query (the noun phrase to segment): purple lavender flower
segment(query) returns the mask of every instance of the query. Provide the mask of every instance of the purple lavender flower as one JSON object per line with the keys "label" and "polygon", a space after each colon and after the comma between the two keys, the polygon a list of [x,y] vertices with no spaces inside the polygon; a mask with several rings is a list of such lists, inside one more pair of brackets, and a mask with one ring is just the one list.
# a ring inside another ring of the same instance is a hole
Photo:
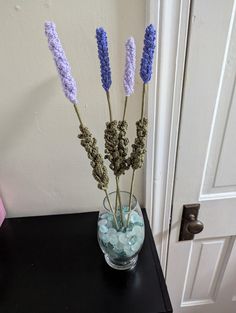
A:
{"label": "purple lavender flower", "polygon": [[128,96],[130,96],[134,91],[134,83],[135,71],[136,53],[136,49],[135,42],[133,37],[130,37],[127,41],[125,47],[126,45],[126,60],[125,64],[124,83],[125,95]]}
{"label": "purple lavender flower", "polygon": [[154,53],[155,49],[156,39],[156,31],[152,24],[150,24],[146,29],[144,38],[144,42],[143,53],[141,61],[140,75],[142,79],[145,84],[149,81],[150,81],[152,73],[152,66]]}
{"label": "purple lavender flower", "polygon": [[56,66],[59,74],[65,95],[73,104],[77,104],[77,92],[76,83],[74,79],[71,74],[71,69],[61,44],[60,40],[56,31],[56,27],[54,23],[49,21],[50,22],[45,22],[45,33],[48,39],[48,44],[51,51],[53,55]]}
{"label": "purple lavender flower", "polygon": [[102,28],[97,28],[96,31],[96,35],[98,51],[98,55],[100,60],[100,64],[101,76],[102,85],[106,92],[108,91],[110,87],[112,82],[111,77],[111,72],[109,60],[108,46],[107,39],[107,35],[104,29]]}

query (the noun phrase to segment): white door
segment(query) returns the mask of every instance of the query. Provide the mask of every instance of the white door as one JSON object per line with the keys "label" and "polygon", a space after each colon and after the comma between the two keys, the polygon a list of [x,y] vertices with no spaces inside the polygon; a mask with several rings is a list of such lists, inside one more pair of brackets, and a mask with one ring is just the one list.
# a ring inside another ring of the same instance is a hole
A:
{"label": "white door", "polygon": [[[236,164],[236,93],[235,89],[236,77],[236,0],[193,0],[191,6],[187,53],[178,149],[171,228],[167,269],[167,284],[175,313],[236,313]],[[178,242],[183,204],[200,203],[199,220],[204,223],[204,230],[192,240]]]}

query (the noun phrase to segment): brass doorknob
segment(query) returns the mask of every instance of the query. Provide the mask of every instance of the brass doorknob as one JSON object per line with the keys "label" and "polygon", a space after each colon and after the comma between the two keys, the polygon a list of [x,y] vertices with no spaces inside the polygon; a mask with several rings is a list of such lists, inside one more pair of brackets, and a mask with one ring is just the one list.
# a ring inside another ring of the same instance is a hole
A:
{"label": "brass doorknob", "polygon": [[200,233],[203,229],[204,228],[204,224],[196,218],[194,214],[190,214],[188,218],[187,226],[187,230],[192,234],[196,234]]}

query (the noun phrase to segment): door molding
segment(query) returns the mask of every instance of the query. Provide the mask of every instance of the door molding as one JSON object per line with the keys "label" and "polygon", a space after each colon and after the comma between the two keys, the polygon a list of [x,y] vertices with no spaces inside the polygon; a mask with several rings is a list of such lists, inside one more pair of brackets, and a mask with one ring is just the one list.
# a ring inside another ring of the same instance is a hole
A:
{"label": "door molding", "polygon": [[146,186],[145,194],[146,198],[145,204],[148,211],[154,237],[163,271],[166,272],[166,266],[168,253],[169,229],[171,218],[171,211],[174,185],[175,169],[180,118],[185,65],[187,50],[187,41],[190,11],[191,0],[171,0],[167,1],[157,0],[149,0],[147,3],[147,23],[153,23],[157,30],[157,49],[156,58],[154,64],[153,77],[148,89],[148,104],[147,113],[149,121],[149,133],[147,141]]}

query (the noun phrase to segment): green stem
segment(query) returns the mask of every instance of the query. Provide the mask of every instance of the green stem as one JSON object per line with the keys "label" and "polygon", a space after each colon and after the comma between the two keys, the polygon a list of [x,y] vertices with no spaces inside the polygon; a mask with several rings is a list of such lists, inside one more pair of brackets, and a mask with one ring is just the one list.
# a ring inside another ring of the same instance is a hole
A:
{"label": "green stem", "polygon": [[131,202],[133,190],[134,180],[135,170],[133,170],[132,175],[130,190],[129,201],[129,210],[128,214],[126,227],[128,227],[129,223],[130,216],[131,212]]}
{"label": "green stem", "polygon": [[144,82],[143,86],[142,95],[142,100],[141,115],[141,121],[143,121],[144,110],[145,104],[145,97],[146,85]]}
{"label": "green stem", "polygon": [[111,123],[113,119],[112,118],[112,112],[111,107],[110,94],[108,90],[106,93],[108,103],[109,111],[110,121]]}
{"label": "green stem", "polygon": [[119,178],[120,177],[116,176],[116,183],[118,196],[119,204],[120,213],[122,226],[124,226],[123,212],[122,207],[120,192],[119,185]]}
{"label": "green stem", "polygon": [[74,108],[77,116],[82,127],[83,127],[83,123],[78,109],[77,105],[74,105]]}
{"label": "green stem", "polygon": [[123,119],[122,119],[124,122],[126,113],[127,106],[128,96],[126,96],[125,99],[124,109],[123,114]]}
{"label": "green stem", "polygon": [[110,200],[107,190],[106,189],[104,190],[107,198],[110,209],[113,215],[114,221],[116,225],[117,231],[119,229],[116,217],[110,201]]}
{"label": "green stem", "polygon": [[118,200],[118,193],[116,190],[116,194],[115,205],[115,216],[117,214]]}

